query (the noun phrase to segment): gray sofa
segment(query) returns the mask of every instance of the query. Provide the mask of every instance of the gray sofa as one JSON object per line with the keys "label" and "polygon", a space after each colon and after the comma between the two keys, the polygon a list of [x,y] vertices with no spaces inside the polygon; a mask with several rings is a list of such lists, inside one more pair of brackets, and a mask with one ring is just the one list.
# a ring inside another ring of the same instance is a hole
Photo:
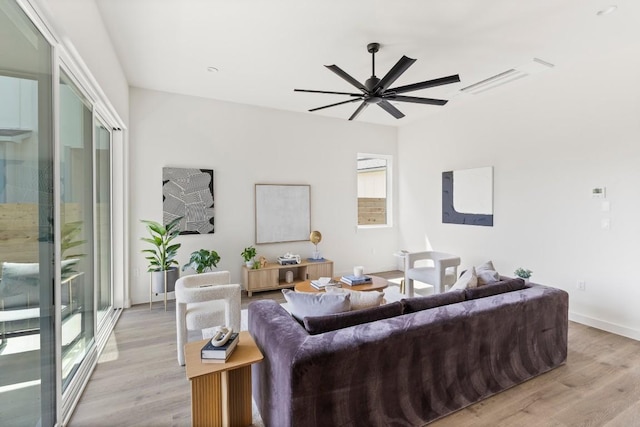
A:
{"label": "gray sofa", "polygon": [[304,318],[304,326],[278,304],[270,300],[252,302],[249,307],[249,330],[264,355],[264,360],[252,367],[253,396],[266,426],[421,426],[564,364],[567,357],[568,295],[565,291],[539,285],[525,285],[521,279],[511,279],[477,288],[425,297],[411,298],[376,308],[314,318]]}

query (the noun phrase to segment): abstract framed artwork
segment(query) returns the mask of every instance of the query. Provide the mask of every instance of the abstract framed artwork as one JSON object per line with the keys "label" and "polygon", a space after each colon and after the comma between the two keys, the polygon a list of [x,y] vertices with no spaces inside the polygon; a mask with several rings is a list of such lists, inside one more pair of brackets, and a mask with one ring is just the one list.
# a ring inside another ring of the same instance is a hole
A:
{"label": "abstract framed artwork", "polygon": [[286,242],[309,240],[310,231],[310,185],[293,185],[255,184],[256,231],[256,244]]}
{"label": "abstract framed artwork", "polygon": [[163,192],[163,223],[167,224],[178,216],[183,218],[180,222],[180,234],[214,234],[214,171],[210,169],[200,169],[164,167],[162,176]]}
{"label": "abstract framed artwork", "polygon": [[485,226],[493,226],[493,167],[488,167],[442,172],[442,222],[446,223]]}

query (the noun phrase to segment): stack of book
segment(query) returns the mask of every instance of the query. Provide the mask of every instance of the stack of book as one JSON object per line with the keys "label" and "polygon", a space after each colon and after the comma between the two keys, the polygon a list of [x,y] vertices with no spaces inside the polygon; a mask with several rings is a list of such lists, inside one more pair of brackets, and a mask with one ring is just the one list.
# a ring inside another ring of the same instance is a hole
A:
{"label": "stack of book", "polygon": [[351,286],[358,285],[367,284],[372,283],[372,278],[369,276],[363,276],[357,277],[353,275],[347,275],[341,277],[341,282]]}
{"label": "stack of book", "polygon": [[335,284],[331,279],[330,277],[320,277],[319,279],[311,281],[311,286],[315,288],[315,289],[322,290],[326,288],[328,286]]}
{"label": "stack of book", "polygon": [[239,333],[233,333],[227,342],[222,346],[214,347],[210,339],[201,351],[201,360],[205,363],[222,363],[226,362],[235,349],[239,340]]}

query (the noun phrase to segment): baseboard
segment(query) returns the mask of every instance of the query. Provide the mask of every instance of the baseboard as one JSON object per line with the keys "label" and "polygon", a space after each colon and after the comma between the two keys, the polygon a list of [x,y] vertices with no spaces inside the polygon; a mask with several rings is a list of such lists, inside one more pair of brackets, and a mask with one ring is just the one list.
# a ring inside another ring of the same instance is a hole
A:
{"label": "baseboard", "polygon": [[640,342],[640,331],[635,329],[609,322],[604,321],[580,314],[572,312],[569,312],[569,320],[612,333],[636,340]]}

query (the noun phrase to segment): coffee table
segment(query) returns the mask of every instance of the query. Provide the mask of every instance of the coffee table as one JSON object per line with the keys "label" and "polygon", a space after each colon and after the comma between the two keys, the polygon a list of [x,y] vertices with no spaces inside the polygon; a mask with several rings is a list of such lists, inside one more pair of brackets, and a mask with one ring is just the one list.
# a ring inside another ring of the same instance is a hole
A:
{"label": "coffee table", "polygon": [[[340,284],[342,288],[357,291],[379,291],[384,289],[388,287],[388,281],[382,277],[367,275],[372,278],[372,282],[368,284],[358,285],[351,286],[347,284],[341,283]],[[312,286],[310,280],[306,280],[295,284],[294,289],[297,292],[309,292],[311,293],[324,292],[324,290],[319,290]],[[340,282],[340,277],[332,279],[337,282]]]}
{"label": "coffee table", "polygon": [[252,424],[251,365],[262,360],[263,356],[248,331],[241,331],[239,335],[239,341],[234,351],[225,363],[202,363],[200,355],[200,351],[208,340],[190,342],[185,345],[186,374],[191,383],[191,414],[193,426],[248,426]]}

